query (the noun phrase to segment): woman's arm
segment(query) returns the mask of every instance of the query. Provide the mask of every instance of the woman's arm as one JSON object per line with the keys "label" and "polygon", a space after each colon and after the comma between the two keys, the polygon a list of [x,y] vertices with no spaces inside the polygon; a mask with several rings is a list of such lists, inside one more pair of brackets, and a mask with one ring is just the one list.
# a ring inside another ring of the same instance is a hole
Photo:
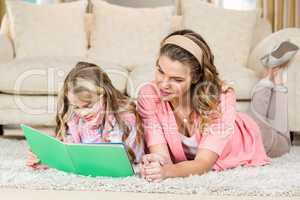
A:
{"label": "woman's arm", "polygon": [[165,178],[180,177],[185,177],[191,175],[200,175],[210,171],[213,166],[217,160],[218,158],[218,154],[209,150],[205,149],[199,149],[196,156],[195,160],[181,162],[177,164],[168,164],[163,166],[162,169],[165,175]]}
{"label": "woman's arm", "polygon": [[171,164],[173,163],[170,156],[169,150],[167,144],[157,144],[159,145],[154,145],[149,147],[149,150],[151,154],[156,154],[161,156],[165,164]]}
{"label": "woman's arm", "polygon": [[195,160],[189,161],[185,161],[175,164],[170,163],[163,165],[158,162],[159,158],[157,155],[161,155],[159,154],[149,154],[148,157],[151,162],[144,166],[142,171],[142,175],[145,179],[149,181],[153,181],[157,182],[167,178],[178,177],[185,177],[191,175],[200,175],[207,172],[211,170],[218,158],[218,154],[214,152],[207,149],[199,149],[195,158]]}

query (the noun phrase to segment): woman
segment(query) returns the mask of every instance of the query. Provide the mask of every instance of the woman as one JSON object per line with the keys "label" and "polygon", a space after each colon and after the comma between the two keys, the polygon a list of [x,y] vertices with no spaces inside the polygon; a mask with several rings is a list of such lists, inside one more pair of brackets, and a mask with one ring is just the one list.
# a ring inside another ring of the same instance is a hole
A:
{"label": "woman", "polygon": [[[236,98],[234,89],[221,80],[214,64],[214,57],[208,45],[200,35],[190,30],[181,30],[173,33],[166,37],[162,42],[154,81],[144,86],[140,91],[138,99],[138,110],[143,123],[145,138],[149,153],[143,157],[143,163],[141,167],[141,174],[147,181],[158,181],[172,177],[182,177],[194,174],[202,174],[211,170],[222,170],[241,166],[258,166],[270,164],[270,157],[279,156],[289,151],[290,147],[290,141],[287,123],[287,88],[282,85],[281,77],[287,62],[294,56],[298,48],[291,43],[287,42],[277,47],[275,51],[261,59],[268,69],[264,78],[255,86],[252,97],[251,106],[247,114],[236,111]],[[278,99],[281,103],[275,103]],[[280,121],[281,125],[276,125]]]}

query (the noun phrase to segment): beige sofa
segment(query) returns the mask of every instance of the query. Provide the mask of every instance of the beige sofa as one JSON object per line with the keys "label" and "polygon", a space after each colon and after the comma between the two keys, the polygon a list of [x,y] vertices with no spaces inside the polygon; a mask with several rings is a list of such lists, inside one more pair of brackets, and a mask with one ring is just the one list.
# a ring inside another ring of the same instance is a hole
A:
{"label": "beige sofa", "polygon": [[[184,16],[177,16],[173,13],[173,17],[168,17],[171,8],[153,11],[153,7],[145,17],[144,10],[116,7],[100,3],[97,7],[108,6],[99,13],[94,14],[110,17],[110,20],[117,19],[117,23],[110,22],[108,31],[114,31],[112,35],[108,36],[100,32],[104,30],[95,30],[98,23],[105,27],[105,23],[94,21],[102,18],[95,18],[93,14],[85,14],[84,21],[87,44],[84,50],[88,52],[90,45],[95,50],[94,54],[101,58],[75,55],[71,56],[26,56],[19,57],[18,52],[22,52],[22,42],[15,40],[21,40],[17,37],[17,21],[12,22],[10,16],[6,16],[2,23],[0,35],[0,124],[3,125],[23,123],[33,125],[44,125],[51,126],[55,125],[55,119],[57,94],[68,71],[80,60],[94,61],[106,70],[116,87],[133,98],[135,98],[139,88],[146,82],[153,79],[154,60],[145,62],[139,59],[153,56],[149,49],[143,50],[148,46],[152,48],[159,46],[158,40],[153,47],[150,39],[145,41],[140,39],[146,39],[136,33],[134,37],[130,37],[131,32],[122,31],[129,41],[120,40],[125,43],[117,48],[126,48],[126,42],[129,43],[127,56],[114,58],[115,55],[105,55],[113,45],[109,46],[107,52],[101,52],[97,46],[110,41],[111,37],[119,37],[118,30],[129,29],[136,25],[141,26],[139,34],[144,34],[149,26],[157,27],[151,29],[156,38],[162,39],[162,37],[173,30],[184,27],[196,29],[203,20],[207,20],[189,13],[190,8],[202,5],[201,9],[214,9],[201,4],[190,5],[182,5],[180,12]],[[243,53],[247,62],[243,65],[237,67],[233,62],[229,65],[221,64],[227,62],[228,57],[234,57],[241,51],[231,56],[226,55],[221,59],[217,56],[223,53],[218,51],[215,57],[220,60],[218,65],[222,78],[232,82],[236,90],[238,102],[238,110],[243,111],[247,109],[249,105],[251,90],[253,86],[259,79],[263,68],[258,59],[278,41],[288,38],[293,42],[300,46],[300,29],[286,29],[272,34],[270,24],[260,17],[255,23],[250,43],[247,47],[233,46],[239,44],[225,39],[222,44],[215,44],[210,40],[213,47],[220,45],[225,47],[230,46],[231,50],[236,49],[248,48],[247,54]],[[300,86],[297,82],[300,77],[300,57],[299,52],[289,67],[288,87],[289,91],[289,124],[292,131],[300,131]],[[227,30],[221,30],[212,22],[210,28],[206,21],[205,24],[209,33],[208,37],[223,38],[222,33]],[[237,11],[225,11],[218,8],[216,15],[224,15],[224,19]],[[130,53],[135,51],[134,44],[143,46],[138,56]],[[128,20],[135,19],[139,14],[144,22],[140,23],[136,22],[128,24]],[[134,12],[132,19],[129,15],[123,18],[118,18],[125,12]],[[31,38],[33,43],[39,38]],[[45,45],[43,50],[47,51],[48,45]],[[190,27],[186,24],[196,23]],[[236,27],[232,27],[236,30],[243,31]],[[113,53],[119,49],[111,49]],[[118,27],[124,22],[125,26]],[[165,18],[165,22],[158,19]],[[148,25],[143,28],[143,23]],[[25,26],[24,32],[28,31]],[[231,53],[223,51],[224,54]],[[229,29],[232,24],[228,24]],[[211,27],[213,31],[209,32]],[[218,35],[214,36],[217,31]],[[149,42],[144,44],[141,42]]]}

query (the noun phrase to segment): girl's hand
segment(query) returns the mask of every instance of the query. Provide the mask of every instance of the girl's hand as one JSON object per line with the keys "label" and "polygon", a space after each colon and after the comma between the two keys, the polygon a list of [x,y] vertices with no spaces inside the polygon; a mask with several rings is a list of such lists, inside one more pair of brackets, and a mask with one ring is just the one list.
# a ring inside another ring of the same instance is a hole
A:
{"label": "girl's hand", "polygon": [[147,181],[152,182],[159,182],[167,178],[165,172],[163,168],[164,165],[167,164],[167,160],[162,157],[161,155],[152,153],[153,154],[148,154],[143,156],[142,161],[142,163],[140,167],[141,169],[141,175],[143,179],[144,177]]}
{"label": "girl's hand", "polygon": [[35,154],[30,151],[28,151],[28,157],[26,163],[26,165],[35,169],[47,169],[49,168],[45,165],[40,164],[40,161]]}

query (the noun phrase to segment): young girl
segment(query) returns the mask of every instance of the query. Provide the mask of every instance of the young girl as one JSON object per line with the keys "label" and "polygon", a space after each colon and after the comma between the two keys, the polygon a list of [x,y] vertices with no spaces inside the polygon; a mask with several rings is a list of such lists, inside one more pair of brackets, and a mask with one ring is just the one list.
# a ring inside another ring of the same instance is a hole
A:
{"label": "young girl", "polygon": [[[62,91],[59,96],[57,114],[56,118],[57,124],[55,133],[57,138],[65,142],[74,143],[84,143],[117,142],[124,142],[127,147],[131,161],[134,163],[139,163],[144,152],[142,135],[139,123],[139,118],[135,109],[135,104],[113,86],[111,81],[106,73],[101,70],[101,68],[96,65],[84,62],[79,62],[69,73],[65,79]],[[29,152],[29,157],[26,164],[35,168],[46,168],[46,166],[40,165],[39,161],[33,153]]]}
{"label": "young girl", "polygon": [[283,43],[273,51],[261,59],[268,69],[265,78],[256,85],[252,94],[251,107],[247,114],[236,111],[236,98],[234,89],[221,80],[214,64],[214,57],[208,45],[200,35],[190,30],[175,31],[165,38],[162,42],[156,69],[155,80],[143,87],[140,91],[138,99],[138,110],[142,119],[144,130],[145,140],[150,153],[144,156],[141,171],[142,176],[149,181],[160,181],[166,178],[188,176],[192,174],[202,174],[211,170],[223,170],[240,166],[259,166],[269,164],[270,158],[282,155],[288,152],[291,144],[287,122],[287,88],[283,85],[282,76],[283,66],[287,66],[287,62],[296,54],[298,48],[290,42]]}

